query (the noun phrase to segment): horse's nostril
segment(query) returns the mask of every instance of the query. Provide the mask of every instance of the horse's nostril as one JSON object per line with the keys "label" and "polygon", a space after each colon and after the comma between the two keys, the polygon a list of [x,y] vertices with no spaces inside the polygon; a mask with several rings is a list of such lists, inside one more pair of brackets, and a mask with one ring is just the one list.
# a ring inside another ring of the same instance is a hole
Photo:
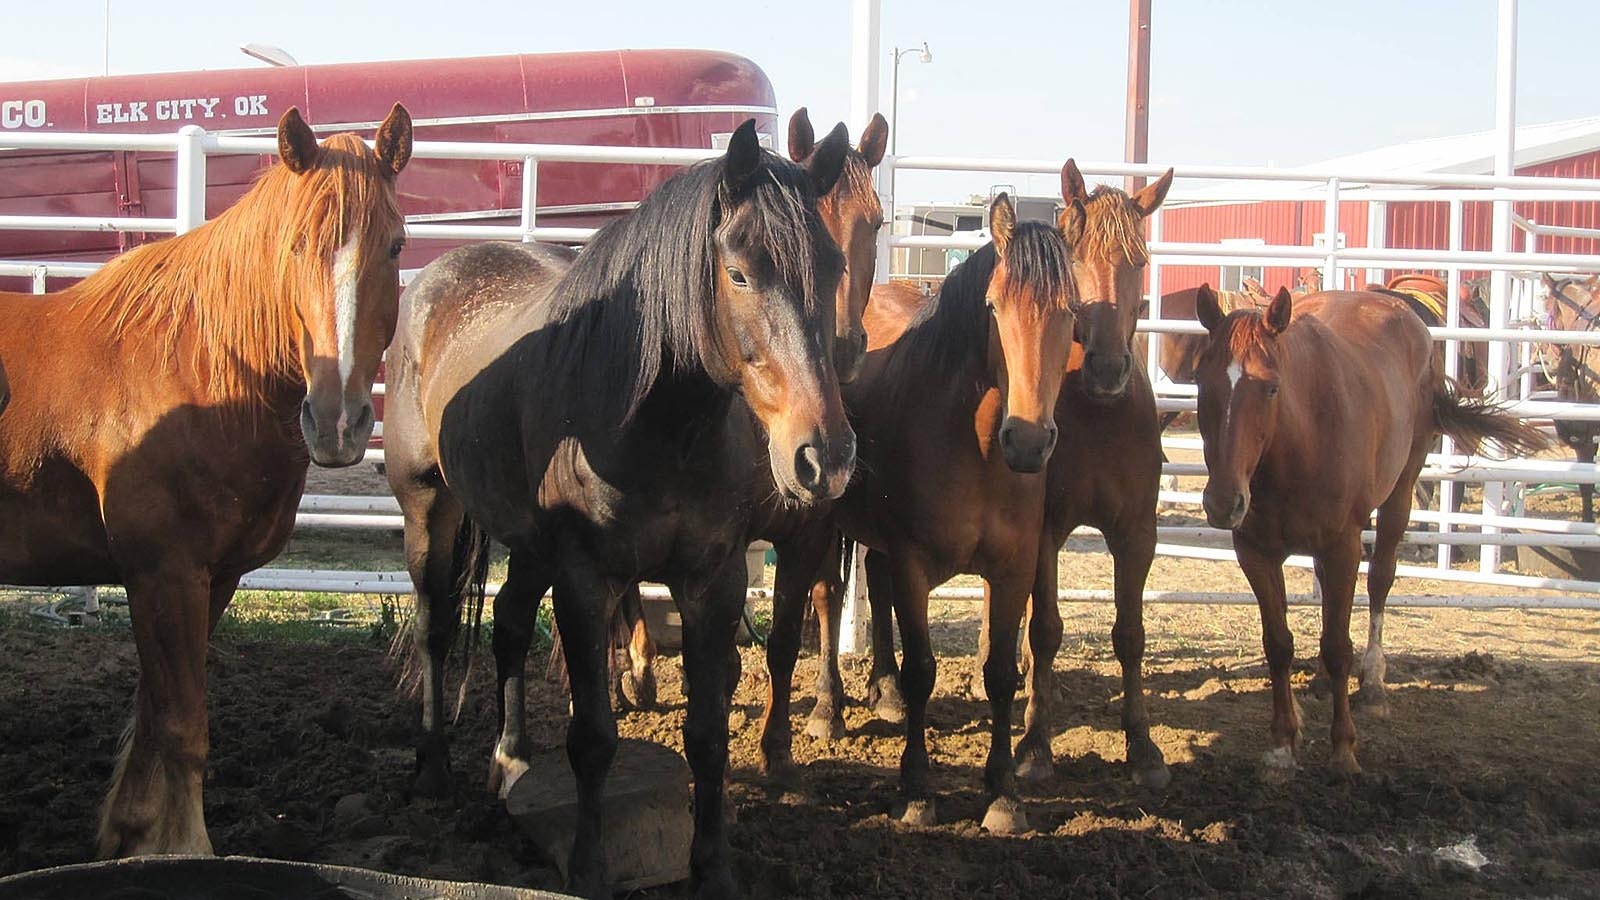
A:
{"label": "horse's nostril", "polygon": [[360,409],[354,422],[350,427],[351,432],[359,432],[371,426],[373,422],[373,417],[374,413],[372,405],[369,402]]}
{"label": "horse's nostril", "polygon": [[1048,439],[1048,445],[1053,447],[1057,441],[1059,432],[1058,428],[1055,424],[1049,424],[1046,428]]}
{"label": "horse's nostril", "polygon": [[813,445],[808,443],[799,448],[796,454],[794,467],[796,478],[800,485],[810,490],[816,490],[823,486],[824,481],[823,472],[822,456],[819,450]]}

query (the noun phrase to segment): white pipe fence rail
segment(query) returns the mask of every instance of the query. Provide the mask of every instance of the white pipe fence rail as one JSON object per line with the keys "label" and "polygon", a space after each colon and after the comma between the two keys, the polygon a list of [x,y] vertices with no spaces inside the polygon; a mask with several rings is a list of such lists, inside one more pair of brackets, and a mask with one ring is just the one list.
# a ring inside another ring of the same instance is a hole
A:
{"label": "white pipe fence rail", "polygon": [[[1507,273],[1600,271],[1600,255],[1543,253],[1532,239],[1526,252],[1461,251],[1462,205],[1478,201],[1600,201],[1600,179],[1297,170],[1227,166],[1176,166],[1177,177],[1243,184],[1238,203],[1277,199],[1325,203],[1328,235],[1336,233],[1340,201],[1447,203],[1450,211],[1448,250],[1410,250],[1370,247],[1205,244],[1162,240],[1162,211],[1151,217],[1150,317],[1139,329],[1150,336],[1152,372],[1159,366],[1158,335],[1204,333],[1196,322],[1160,318],[1161,265],[1303,263],[1323,266],[1326,283],[1335,283],[1341,269],[1433,267],[1449,273],[1448,326],[1431,330],[1446,348],[1447,365],[1455,372],[1461,341],[1488,341],[1499,350],[1491,385],[1516,413],[1538,419],[1600,420],[1600,408],[1527,398],[1528,378],[1512,379],[1512,349],[1539,343],[1600,344],[1600,332],[1552,331],[1509,324],[1534,321],[1528,309],[1512,310],[1510,296],[1493,297],[1493,328],[1460,328],[1456,292],[1463,269]],[[211,155],[275,154],[273,138],[212,134],[190,125],[175,135],[5,134],[0,149],[145,150],[174,152],[178,205],[174,217],[0,216],[0,230],[184,232],[203,222],[206,158]],[[540,162],[684,165],[717,155],[716,150],[422,141],[413,146],[417,158],[521,161],[525,177],[517,225],[491,225],[420,221],[408,222],[408,236],[415,239],[583,242],[594,230],[540,226],[534,196]],[[1516,502],[1503,502],[1469,515],[1418,510],[1412,520],[1441,529],[1475,528],[1471,531],[1408,531],[1406,541],[1437,547],[1440,568],[1401,567],[1407,575],[1522,589],[1539,588],[1582,594],[1600,593],[1600,584],[1485,572],[1463,572],[1449,568],[1453,546],[1476,545],[1487,558],[1501,546],[1537,545],[1600,550],[1600,531],[1596,527],[1510,515]],[[1513,501],[1520,482],[1598,483],[1596,466],[1550,461],[1496,461],[1456,455],[1448,445],[1424,475],[1440,481],[1444,503],[1454,498],[1457,482],[1511,483]],[[268,568],[246,577],[245,588],[401,594],[410,590],[404,573],[305,572]],[[876,174],[887,210],[893,209],[894,173],[903,170],[1056,175],[1062,166],[1059,160],[1014,160],[910,155],[886,158]],[[299,527],[399,528],[398,506],[391,497],[306,496],[296,519]],[[1231,551],[1210,545],[1227,535],[1194,527],[1162,526],[1160,551],[1192,558],[1232,559]],[[1433,598],[1391,598],[1391,602],[1596,608],[1594,599],[1457,595]],[[99,266],[91,263],[0,261],[0,276],[26,276],[41,293],[50,278],[82,278]],[[890,248],[973,249],[983,238],[886,235],[880,241],[879,278],[887,279]],[[1086,176],[1160,175],[1166,166],[1094,162],[1079,167]],[[1156,385],[1162,410],[1193,410],[1193,387],[1160,380]],[[1252,602],[1247,595],[1148,591],[1147,600],[1175,602]],[[1516,223],[1532,236],[1600,237],[1600,231],[1549,226],[1523,220]],[[1169,475],[1203,475],[1203,465],[1176,462],[1164,468]],[[1063,600],[1109,600],[1104,591],[1064,591]],[[1163,502],[1194,504],[1199,497],[1191,492],[1163,492]],[[1190,200],[1226,202],[1226,193],[1210,187]],[[1197,449],[1193,439],[1168,438],[1170,449]],[[942,589],[936,596],[967,598],[967,589]],[[1183,191],[1173,191],[1168,206],[1185,201]],[[382,450],[371,450],[367,462],[381,462]],[[1525,308],[1533,298],[1526,290],[1517,300]]]}

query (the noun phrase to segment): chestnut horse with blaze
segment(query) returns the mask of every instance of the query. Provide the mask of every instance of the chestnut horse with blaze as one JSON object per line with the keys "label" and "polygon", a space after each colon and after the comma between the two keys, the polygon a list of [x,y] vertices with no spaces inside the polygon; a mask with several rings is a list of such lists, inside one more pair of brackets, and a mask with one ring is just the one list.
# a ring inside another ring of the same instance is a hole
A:
{"label": "chestnut horse with blaze", "polygon": [[1436,437],[1446,433],[1469,453],[1491,441],[1508,450],[1533,452],[1548,443],[1539,431],[1492,406],[1459,396],[1456,384],[1446,378],[1426,327],[1399,297],[1370,292],[1321,292],[1296,301],[1282,288],[1264,311],[1244,308],[1225,315],[1208,286],[1197,295],[1197,315],[1210,337],[1197,367],[1198,418],[1209,475],[1202,502],[1210,525],[1231,530],[1238,561],[1258,600],[1272,687],[1271,747],[1262,759],[1270,774],[1293,771],[1301,721],[1288,678],[1294,650],[1287,622],[1283,563],[1291,553],[1310,553],[1322,594],[1321,657],[1332,687],[1331,768],[1342,773],[1360,772],[1348,687],[1352,658],[1349,624],[1362,548],[1362,532],[1375,508],[1378,514],[1368,581],[1371,613],[1368,650],[1362,661],[1359,696],[1378,716],[1386,713],[1381,639],[1385,602],[1395,577],[1397,548],[1409,519],[1415,483]]}
{"label": "chestnut horse with blaze", "polygon": [[0,583],[29,584],[125,584],[140,667],[132,723],[124,736],[100,826],[99,849],[103,855],[212,852],[203,817],[202,786],[208,748],[205,665],[208,639],[244,574],[277,556],[289,538],[310,460],[328,467],[359,463],[372,429],[371,387],[397,315],[399,253],[405,225],[396,200],[395,179],[411,155],[411,119],[398,104],[378,129],[376,153],[354,134],[333,135],[321,144],[294,108],[278,124],[279,159],[231,209],[191,232],[130,251],[80,283],[54,295],[1,295],[0,348],[16,395],[0,423],[0,519],[13,524],[0,535]]}

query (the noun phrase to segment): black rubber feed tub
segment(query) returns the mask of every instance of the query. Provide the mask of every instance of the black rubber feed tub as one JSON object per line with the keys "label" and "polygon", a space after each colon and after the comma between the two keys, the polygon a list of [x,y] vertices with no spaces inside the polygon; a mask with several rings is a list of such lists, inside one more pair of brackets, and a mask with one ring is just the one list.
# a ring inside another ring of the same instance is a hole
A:
{"label": "black rubber feed tub", "polygon": [[414,878],[355,868],[245,857],[151,856],[38,870],[0,879],[0,900],[569,900],[568,895],[528,889]]}

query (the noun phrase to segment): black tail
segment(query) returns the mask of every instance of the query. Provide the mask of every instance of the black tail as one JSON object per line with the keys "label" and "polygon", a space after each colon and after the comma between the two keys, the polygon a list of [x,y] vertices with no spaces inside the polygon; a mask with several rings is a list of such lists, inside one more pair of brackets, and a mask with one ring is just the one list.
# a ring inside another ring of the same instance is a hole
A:
{"label": "black tail", "polygon": [[1438,429],[1452,438],[1466,452],[1479,454],[1485,442],[1493,442],[1504,455],[1529,455],[1550,447],[1550,439],[1540,431],[1496,404],[1461,396],[1458,385],[1447,378],[1434,394],[1434,417]]}
{"label": "black tail", "polygon": [[[486,601],[491,542],[486,532],[469,519],[464,517],[453,542],[451,561],[452,588],[443,600],[444,608],[432,610],[434,616],[442,616],[459,625],[464,610],[468,618],[468,627],[461,636],[463,643],[463,669],[454,717],[458,719],[463,707],[473,667],[474,652],[480,638],[483,609]],[[400,690],[413,698],[420,693],[425,668],[422,650],[415,632],[416,620],[414,616],[397,633],[391,646],[391,654],[406,655],[400,677]]]}

